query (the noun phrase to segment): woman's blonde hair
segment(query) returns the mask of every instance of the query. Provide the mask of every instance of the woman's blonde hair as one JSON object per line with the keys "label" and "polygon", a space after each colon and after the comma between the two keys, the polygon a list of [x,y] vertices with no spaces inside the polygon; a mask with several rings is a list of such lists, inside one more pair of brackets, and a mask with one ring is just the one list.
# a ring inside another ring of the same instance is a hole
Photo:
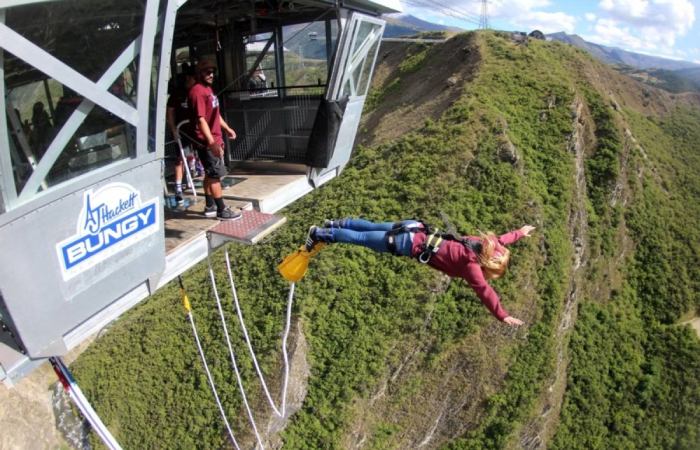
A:
{"label": "woman's blonde hair", "polygon": [[[498,245],[498,239],[494,233],[490,232],[486,233],[481,233],[481,251],[477,257],[483,273],[486,279],[496,279],[502,276],[506,271],[509,262],[510,254],[509,250],[503,246]],[[496,254],[497,244],[499,248],[498,254]]]}

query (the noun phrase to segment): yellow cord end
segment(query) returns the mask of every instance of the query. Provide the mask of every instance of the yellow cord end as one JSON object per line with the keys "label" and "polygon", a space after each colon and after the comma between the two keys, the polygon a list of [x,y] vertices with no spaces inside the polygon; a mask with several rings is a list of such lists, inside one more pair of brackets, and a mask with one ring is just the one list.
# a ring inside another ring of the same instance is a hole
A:
{"label": "yellow cord end", "polygon": [[182,297],[183,305],[185,309],[188,313],[191,312],[191,307],[187,294],[186,294],[183,289],[182,293]]}

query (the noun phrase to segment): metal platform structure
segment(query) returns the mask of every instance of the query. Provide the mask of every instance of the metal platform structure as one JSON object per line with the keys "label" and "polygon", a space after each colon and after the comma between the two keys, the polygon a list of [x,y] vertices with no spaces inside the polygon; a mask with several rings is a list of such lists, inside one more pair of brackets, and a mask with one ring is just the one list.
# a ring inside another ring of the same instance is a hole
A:
{"label": "metal platform structure", "polygon": [[[380,14],[401,11],[399,0],[239,0],[5,0],[0,7],[0,193],[0,381],[10,385],[50,357],[61,356],[207,255],[210,241],[227,241],[214,220],[202,218],[195,203],[186,212],[164,209],[163,177],[167,174],[169,153],[165,116],[169,85],[190,65],[205,57],[215,61],[218,69],[215,88],[225,120],[235,128],[239,138],[227,143],[226,158],[232,177],[240,180],[224,191],[227,203],[244,209],[244,222],[255,231],[227,230],[239,240],[254,243],[285,222],[276,212],[340,174],[350,157],[384,27]],[[267,87],[250,90],[247,79],[258,66],[267,74]]]}

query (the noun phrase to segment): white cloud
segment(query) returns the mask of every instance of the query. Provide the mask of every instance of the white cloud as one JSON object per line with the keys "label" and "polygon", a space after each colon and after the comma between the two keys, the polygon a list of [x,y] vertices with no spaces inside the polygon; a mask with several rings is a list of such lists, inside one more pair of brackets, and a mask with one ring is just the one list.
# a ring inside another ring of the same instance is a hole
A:
{"label": "white cloud", "polygon": [[650,3],[648,0],[603,0],[599,3],[599,7],[603,10],[607,12],[612,16],[629,20],[643,18],[648,14]]}
{"label": "white cloud", "polygon": [[[552,2],[549,0],[489,0],[488,5],[488,12],[490,17],[510,17],[525,12],[550,6]],[[419,0],[420,3],[424,3],[432,4],[432,10],[438,10],[447,7],[456,10],[477,15],[480,15],[481,11],[482,5],[480,0],[440,0],[433,2],[430,0]]]}
{"label": "white cloud", "polygon": [[[496,21],[510,23],[524,31],[537,28],[544,32],[562,31],[573,32],[576,18],[563,12],[544,12],[539,10],[553,5],[550,0],[489,0],[488,5],[488,13],[489,19],[492,23]],[[442,0],[435,2],[428,0],[417,0],[417,3],[424,4],[425,8],[415,9],[417,5],[408,5],[407,12],[418,17],[429,15],[443,17],[448,21],[454,22],[455,19],[462,19],[473,24],[478,23],[481,12],[482,5],[480,0]]]}
{"label": "white cloud", "polygon": [[691,29],[695,19],[695,8],[691,0],[602,0],[599,4],[602,14],[609,18],[628,24],[641,27],[649,27],[678,35],[684,35]]}
{"label": "white cloud", "polygon": [[688,50],[689,59],[693,62],[700,64],[700,48],[692,48]]}
{"label": "white cloud", "polygon": [[586,20],[591,21],[591,22],[595,21],[597,17],[595,14],[591,13],[586,13],[585,16]]}
{"label": "white cloud", "polygon": [[559,12],[554,13],[542,12],[528,12],[519,17],[511,19],[513,23],[525,29],[524,31],[529,31],[537,29],[545,33],[550,33],[564,31],[567,33],[574,33],[575,29],[576,18],[567,14]]}
{"label": "white cloud", "polygon": [[[551,6],[552,2],[548,0],[491,0],[489,4],[488,10],[491,20],[501,20],[509,22],[524,31],[530,31],[534,29],[538,29],[546,33],[561,31],[565,31],[568,33],[573,33],[575,29],[576,17],[562,12],[549,12],[541,11],[541,9]],[[473,3],[479,4],[482,2],[478,1]]]}
{"label": "white cloud", "polygon": [[655,30],[638,31],[647,27],[636,29],[628,25],[623,24],[613,19],[599,19],[595,24],[593,31],[594,34],[590,36],[582,36],[585,40],[604,45],[621,48],[630,51],[645,54],[673,59],[688,60],[688,52],[674,48],[674,41],[670,40],[667,36],[657,35]]}
{"label": "white cloud", "polygon": [[594,26],[594,30],[596,38],[595,41],[600,44],[612,46],[619,46],[638,50],[644,47],[643,41],[636,37],[630,27],[623,26],[615,20],[611,19],[599,19]]}
{"label": "white cloud", "polygon": [[[492,0],[494,1],[489,1],[488,8],[489,15],[495,18],[507,20],[511,20],[532,13],[537,10],[550,6],[551,2],[547,0]],[[481,2],[474,2],[479,4]]]}
{"label": "white cloud", "polygon": [[600,13],[594,23],[592,41],[611,46],[620,47],[627,50],[674,58],[685,58],[687,54],[674,48],[677,38],[686,34],[692,27],[695,20],[695,9],[690,0],[601,0],[599,3]]}

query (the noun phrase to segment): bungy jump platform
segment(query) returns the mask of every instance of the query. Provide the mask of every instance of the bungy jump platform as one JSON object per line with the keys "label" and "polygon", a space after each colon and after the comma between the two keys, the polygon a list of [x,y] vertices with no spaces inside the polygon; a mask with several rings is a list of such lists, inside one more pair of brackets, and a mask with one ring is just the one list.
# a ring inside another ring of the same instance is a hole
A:
{"label": "bungy jump platform", "polygon": [[[228,201],[230,206],[241,208],[241,218],[230,221],[220,221],[202,216],[204,202],[195,195],[188,199],[188,208],[174,209],[166,208],[166,243],[171,243],[167,253],[187,252],[200,247],[203,239],[208,250],[204,256],[207,260],[211,280],[237,383],[258,448],[265,448],[247,397],[234,352],[231,344],[214,273],[209,259],[211,251],[230,241],[253,245],[287,222],[285,217],[254,210],[250,202]],[[248,348],[267,399],[277,417],[284,418],[287,414],[286,405],[290,366],[287,347],[287,341],[290,330],[295,283],[305,276],[310,258],[318,253],[324,245],[319,243],[310,251],[303,245],[284,259],[278,267],[279,272],[290,284],[287,300],[285,327],[281,346],[284,359],[284,385],[278,402],[273,400],[264,377],[259,367],[255,353],[245,325],[232,274],[228,249],[224,254],[236,311]],[[92,407],[61,358],[57,357],[49,359],[65,390],[109,450],[122,450],[121,446]],[[236,450],[240,447],[226,413],[207,362],[206,354],[199,337],[192,308],[181,278],[178,274],[184,308],[192,328],[194,338],[210,388],[231,442]]]}

